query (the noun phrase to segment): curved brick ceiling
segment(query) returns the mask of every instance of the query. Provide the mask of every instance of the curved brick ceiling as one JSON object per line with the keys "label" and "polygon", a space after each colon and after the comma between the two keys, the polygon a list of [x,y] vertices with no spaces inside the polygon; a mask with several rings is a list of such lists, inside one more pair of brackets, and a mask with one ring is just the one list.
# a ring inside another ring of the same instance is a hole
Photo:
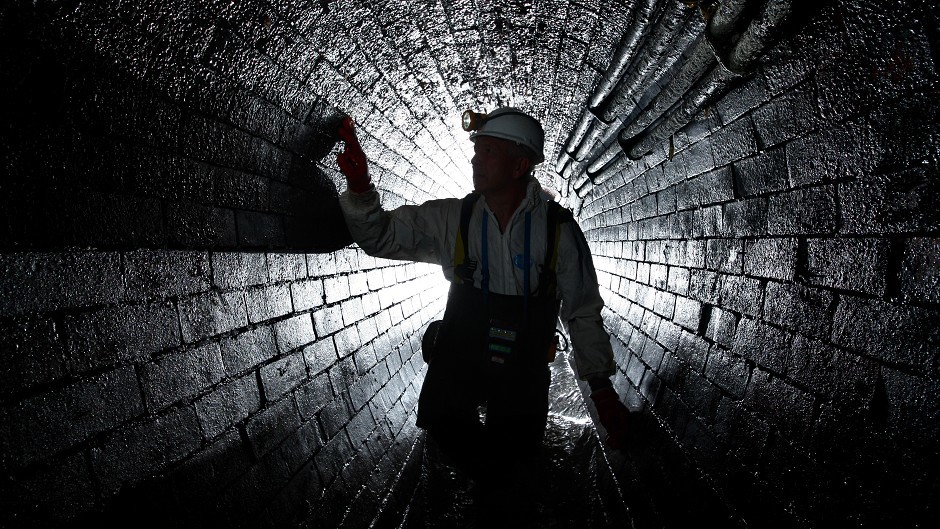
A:
{"label": "curved brick ceiling", "polygon": [[[437,174],[466,174],[468,145],[459,126],[459,114],[466,108],[486,110],[505,104],[523,107],[543,120],[546,131],[546,161],[539,176],[549,187],[560,187],[552,168],[593,89],[609,66],[622,36],[634,22],[653,22],[647,19],[673,7],[674,2],[510,2],[445,1],[409,2],[177,2],[170,4],[152,1],[103,6],[83,3],[58,15],[63,35],[71,42],[93,47],[85,52],[105,60],[174,98],[198,99],[197,91],[216,90],[215,99],[225,97],[225,91],[243,87],[298,116],[305,112],[315,94],[355,117],[375,142],[365,141],[367,152],[381,164],[383,153],[379,141],[395,150],[412,138],[420,148],[402,154],[426,176],[437,178]],[[446,194],[462,194],[468,186],[456,178],[440,183]],[[690,14],[698,14],[692,3],[677,3]]]}

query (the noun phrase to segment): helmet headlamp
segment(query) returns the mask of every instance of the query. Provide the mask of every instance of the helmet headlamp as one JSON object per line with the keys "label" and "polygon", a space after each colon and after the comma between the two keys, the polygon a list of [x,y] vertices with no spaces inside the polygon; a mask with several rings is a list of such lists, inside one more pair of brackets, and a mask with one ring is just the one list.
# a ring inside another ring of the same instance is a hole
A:
{"label": "helmet headlamp", "polygon": [[475,112],[471,110],[466,110],[462,115],[462,128],[467,132],[477,130],[482,127],[486,120],[486,115],[484,114]]}

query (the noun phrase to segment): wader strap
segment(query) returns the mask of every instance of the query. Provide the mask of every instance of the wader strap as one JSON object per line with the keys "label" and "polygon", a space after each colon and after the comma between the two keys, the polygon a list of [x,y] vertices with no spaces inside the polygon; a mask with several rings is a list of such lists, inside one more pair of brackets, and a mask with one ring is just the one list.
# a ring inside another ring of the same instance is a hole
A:
{"label": "wader strap", "polygon": [[528,301],[530,293],[530,267],[531,253],[530,249],[531,243],[531,211],[526,211],[525,216],[524,252],[523,255],[524,279],[524,295],[523,302],[524,314],[528,315]]}
{"label": "wader strap", "polygon": [[547,221],[547,235],[546,240],[547,244],[546,251],[546,263],[552,271],[556,269],[558,254],[557,250],[560,237],[560,230],[558,230],[560,205],[555,202],[549,202],[548,206]]}
{"label": "wader strap", "polygon": [[455,275],[460,283],[472,283],[472,274],[474,266],[470,266],[468,236],[470,219],[473,207],[479,196],[477,193],[473,192],[463,198],[461,208],[460,225],[458,235],[456,239],[454,259],[455,259]]}
{"label": "wader strap", "polygon": [[482,285],[481,283],[484,305],[485,305],[487,301],[489,278],[488,249],[487,239],[488,231],[488,218],[484,211],[482,218]]}

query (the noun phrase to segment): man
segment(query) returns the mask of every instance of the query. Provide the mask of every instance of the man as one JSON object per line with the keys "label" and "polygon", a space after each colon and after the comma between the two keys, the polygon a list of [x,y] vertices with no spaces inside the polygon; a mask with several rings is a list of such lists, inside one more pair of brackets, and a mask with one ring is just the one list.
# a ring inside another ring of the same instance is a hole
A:
{"label": "man", "polygon": [[592,260],[582,232],[566,210],[548,202],[532,170],[543,161],[543,129],[537,120],[515,108],[503,106],[486,115],[465,114],[465,125],[475,146],[472,164],[474,191],[469,197],[432,200],[420,205],[407,205],[385,212],[369,178],[366,159],[360,147],[350,118],[345,118],[338,132],[346,147],[336,160],[347,179],[348,189],[339,200],[352,237],[369,256],[440,264],[451,286],[443,320],[426,343],[428,368],[419,399],[417,423],[456,464],[481,485],[482,501],[490,513],[504,522],[523,505],[531,505],[532,479],[547,420],[550,373],[548,362],[554,355],[555,325],[559,315],[569,334],[578,377],[589,382],[609,446],[620,449],[624,441],[627,412],[610,383],[616,365],[600,313],[603,306]]}

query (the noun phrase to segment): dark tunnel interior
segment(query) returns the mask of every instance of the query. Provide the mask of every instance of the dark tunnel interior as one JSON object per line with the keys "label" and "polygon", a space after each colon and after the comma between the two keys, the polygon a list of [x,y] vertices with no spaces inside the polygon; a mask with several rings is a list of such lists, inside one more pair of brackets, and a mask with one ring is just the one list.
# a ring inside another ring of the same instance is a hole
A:
{"label": "dark tunnel interior", "polygon": [[393,528],[470,527],[474,507],[469,484],[414,423],[424,371],[422,333],[444,310],[448,286],[438,266],[371,257],[354,243],[338,205],[347,185],[336,164],[339,122],[353,117],[384,208],[469,193],[472,145],[460,125],[461,112],[515,105],[538,118],[545,128],[545,158],[535,175],[556,201],[573,212],[593,255],[617,370],[612,383],[632,414],[629,447],[613,451],[568,350],[554,360],[538,527],[682,529],[695,525],[744,528],[936,527],[940,502],[940,80],[940,13],[927,0],[321,0],[9,0],[0,5],[0,270],[0,527]]}

